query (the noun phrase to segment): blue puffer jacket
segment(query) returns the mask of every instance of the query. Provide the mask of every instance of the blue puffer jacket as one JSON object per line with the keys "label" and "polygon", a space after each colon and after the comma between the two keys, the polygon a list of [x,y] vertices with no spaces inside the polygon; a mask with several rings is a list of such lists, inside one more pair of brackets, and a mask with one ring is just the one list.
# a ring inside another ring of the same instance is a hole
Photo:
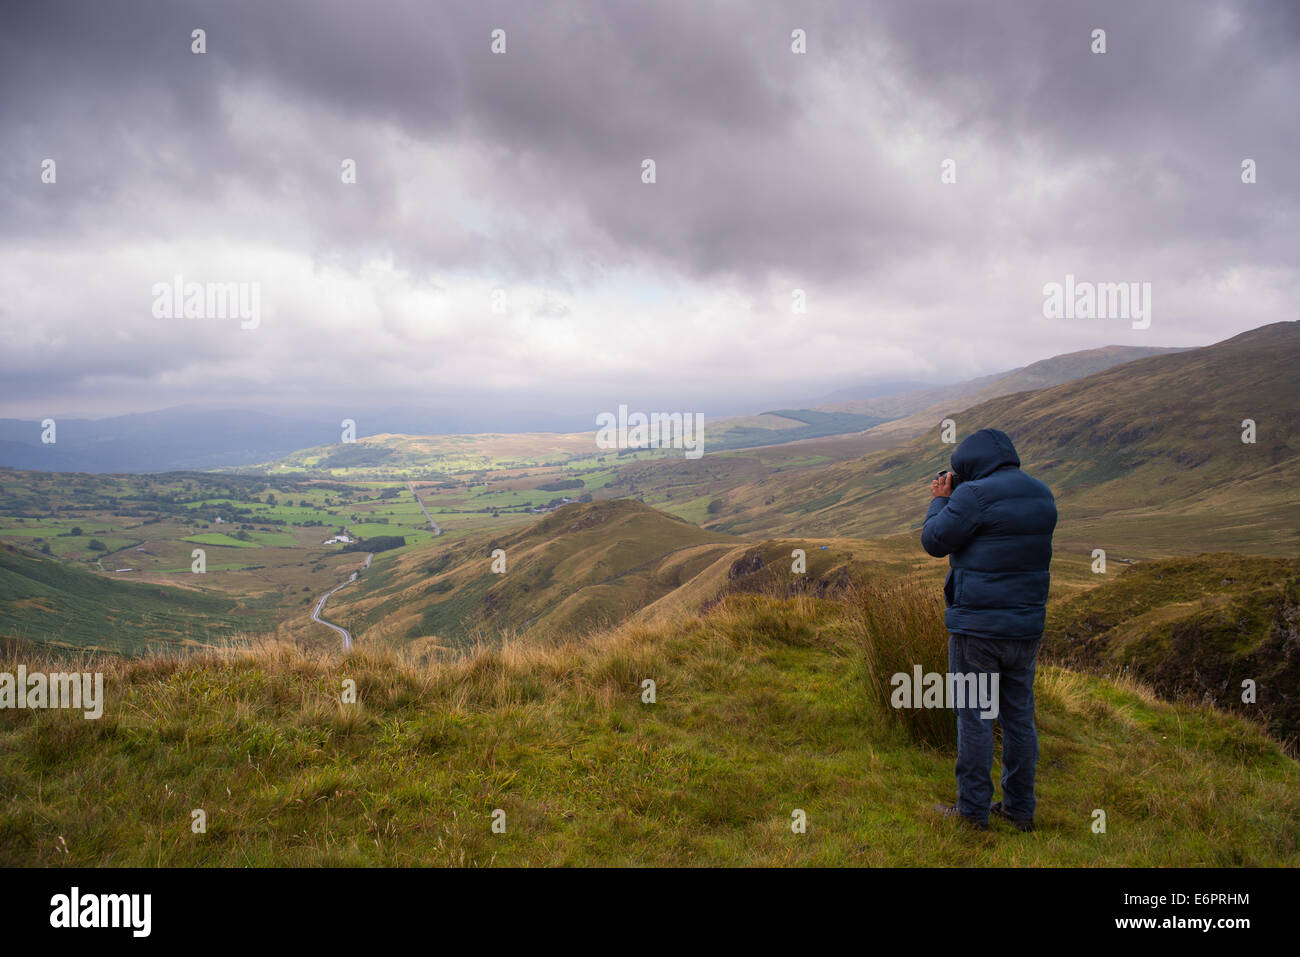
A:
{"label": "blue puffer jacket", "polygon": [[934,557],[950,556],[950,570],[945,582],[946,622],[949,632],[988,638],[1040,638],[1044,628],[1052,536],[1058,516],[1053,496],[1046,485],[1021,471],[1019,458],[1009,437],[997,429],[982,429],[963,440],[951,456],[951,469],[961,480],[950,498],[933,498],[923,524],[922,545]]}

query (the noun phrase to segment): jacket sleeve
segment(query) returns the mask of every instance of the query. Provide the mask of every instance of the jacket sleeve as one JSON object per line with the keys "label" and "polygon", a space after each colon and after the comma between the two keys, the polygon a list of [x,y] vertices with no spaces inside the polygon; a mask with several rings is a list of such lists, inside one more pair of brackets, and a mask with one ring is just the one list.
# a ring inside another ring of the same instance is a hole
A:
{"label": "jacket sleeve", "polygon": [[936,557],[943,557],[962,549],[978,531],[981,519],[978,499],[974,491],[968,484],[958,486],[950,498],[936,498],[932,500],[923,525],[922,544],[927,553]]}

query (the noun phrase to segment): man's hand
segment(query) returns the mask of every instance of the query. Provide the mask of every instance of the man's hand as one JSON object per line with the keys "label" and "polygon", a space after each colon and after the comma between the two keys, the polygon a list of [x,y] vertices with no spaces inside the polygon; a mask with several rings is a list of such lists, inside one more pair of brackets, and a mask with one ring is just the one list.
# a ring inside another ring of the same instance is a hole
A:
{"label": "man's hand", "polygon": [[931,483],[930,489],[932,498],[943,497],[950,497],[953,489],[953,476],[951,472],[947,472],[940,480],[937,476]]}

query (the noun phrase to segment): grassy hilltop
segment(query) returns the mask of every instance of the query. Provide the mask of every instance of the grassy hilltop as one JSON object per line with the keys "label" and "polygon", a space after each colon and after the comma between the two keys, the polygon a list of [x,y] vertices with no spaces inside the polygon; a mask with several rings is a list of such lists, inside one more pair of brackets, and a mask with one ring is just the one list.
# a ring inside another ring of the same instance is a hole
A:
{"label": "grassy hilltop", "polygon": [[[1253,725],[1205,706],[1165,704],[1141,688],[1045,666],[1037,683],[1041,745],[1039,830],[1027,836],[998,824],[987,835],[965,831],[929,810],[954,790],[951,745],[928,742],[875,692],[872,671],[890,668],[890,625],[905,597],[866,594],[862,602],[736,595],[686,624],[645,628],[628,625],[582,642],[485,650],[445,664],[416,664],[378,646],[342,658],[278,648],[183,660],[116,661],[108,666],[106,715],[96,722],[63,712],[0,711],[0,863],[61,865],[1013,865],[1288,865],[1300,864],[1300,768]],[[359,704],[339,703],[344,679],[356,681]],[[937,642],[918,650],[929,668],[943,652]],[[791,832],[794,810],[807,812],[807,834]],[[206,812],[207,832],[191,832],[193,810]],[[645,678],[656,681],[656,703],[641,702]],[[490,832],[495,809],[505,811],[506,833]],[[1093,833],[1096,810],[1105,811],[1106,833]],[[933,597],[912,615],[936,615]]]}

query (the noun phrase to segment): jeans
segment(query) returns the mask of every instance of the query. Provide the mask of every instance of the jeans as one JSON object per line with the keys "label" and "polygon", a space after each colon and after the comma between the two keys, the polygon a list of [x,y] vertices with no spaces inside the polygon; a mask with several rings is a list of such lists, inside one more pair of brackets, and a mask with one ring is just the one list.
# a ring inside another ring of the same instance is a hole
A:
{"label": "jeans", "polygon": [[949,671],[953,674],[998,674],[998,716],[983,718],[977,702],[967,702],[970,707],[954,707],[958,725],[958,757],[956,767],[959,813],[987,825],[993,793],[991,771],[994,749],[994,721],[1001,721],[1003,736],[1002,802],[1005,813],[1015,820],[1032,820],[1035,809],[1034,781],[1038,754],[1038,744],[1034,716],[1033,684],[1040,639],[990,639],[950,633],[949,648]]}

